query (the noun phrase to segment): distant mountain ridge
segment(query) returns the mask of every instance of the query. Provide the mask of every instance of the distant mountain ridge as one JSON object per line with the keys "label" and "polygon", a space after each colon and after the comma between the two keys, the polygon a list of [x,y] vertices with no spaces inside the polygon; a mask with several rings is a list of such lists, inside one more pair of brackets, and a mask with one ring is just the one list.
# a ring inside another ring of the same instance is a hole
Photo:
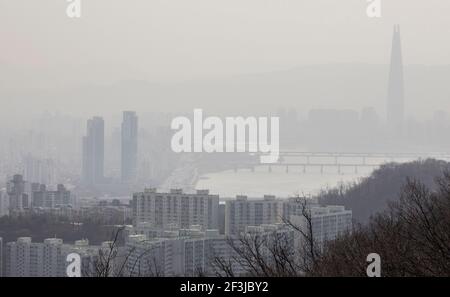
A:
{"label": "distant mountain ridge", "polygon": [[[374,107],[384,116],[387,91],[388,65],[350,64],[336,64],[334,65],[315,65],[298,67],[289,70],[256,74],[252,74],[170,83],[153,83],[142,80],[133,80],[121,81],[108,85],[85,84],[63,89],[29,89],[25,86],[21,89],[13,88],[8,84],[9,78],[4,75],[0,77],[0,97],[7,100],[1,100],[7,110],[22,109],[25,105],[31,110],[59,110],[63,112],[84,114],[88,111],[93,114],[102,114],[102,112],[116,112],[127,109],[134,109],[138,111],[162,111],[189,112],[198,107],[214,113],[226,114],[233,113],[261,112],[265,113],[274,112],[280,107],[292,107],[303,113],[315,108],[358,109],[369,106]],[[430,66],[412,65],[405,68],[406,104],[407,114],[417,114],[428,117],[435,109],[450,110],[450,65],[440,66]]]}

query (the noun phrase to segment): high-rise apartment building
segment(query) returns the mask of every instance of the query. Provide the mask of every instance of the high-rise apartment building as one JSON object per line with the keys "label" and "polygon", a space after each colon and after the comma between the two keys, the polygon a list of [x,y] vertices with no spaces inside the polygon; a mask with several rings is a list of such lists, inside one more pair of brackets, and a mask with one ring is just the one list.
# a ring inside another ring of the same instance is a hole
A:
{"label": "high-rise apartment building", "polygon": [[15,242],[8,242],[5,247],[5,276],[12,277],[62,277],[66,276],[66,268],[69,263],[65,260],[70,253],[76,253],[80,255],[82,268],[82,275],[89,276],[87,272],[94,272],[94,266],[100,247],[89,246],[86,240],[75,241],[75,244],[64,244],[62,239],[54,238],[45,239],[43,243],[34,243],[30,237],[21,237]]}
{"label": "high-rise apartment building", "polygon": [[170,226],[173,227],[188,229],[193,225],[198,225],[205,229],[218,229],[218,216],[219,196],[215,195],[210,195],[208,190],[198,190],[192,194],[185,193],[181,190],[172,190],[168,193],[160,193],[155,189],[147,189],[143,192],[133,194],[133,222],[135,226],[141,223],[147,223],[153,225],[154,227],[164,229]]}
{"label": "high-rise apartment building", "polygon": [[86,136],[83,137],[83,153],[82,174],[82,178],[85,183],[90,184],[96,184],[104,182],[104,120],[100,117],[95,117],[88,120],[87,125]]}
{"label": "high-rise apartment building", "polygon": [[47,190],[46,185],[40,184],[32,184],[32,207],[37,208],[35,207],[46,208],[54,208],[64,206],[69,206],[69,205],[73,206],[74,202],[70,191],[67,190],[64,185],[60,184],[57,185],[57,189],[55,191]]}
{"label": "high-rise apartment building", "polygon": [[338,234],[351,229],[352,223],[352,210],[347,210],[342,206],[321,206],[314,200],[303,198],[276,199],[272,196],[265,196],[264,199],[249,199],[244,196],[239,196],[234,200],[230,200],[226,202],[225,219],[225,235],[238,235],[246,230],[246,226],[258,226],[266,224],[278,224],[287,222],[291,222],[295,219],[297,223],[305,224],[306,215],[311,217],[314,230],[314,235],[320,243],[336,238]]}
{"label": "high-rise apartment building", "polygon": [[292,198],[283,199],[281,200],[282,214],[283,221],[289,220],[293,215],[303,216],[306,212],[307,213],[311,206],[317,206],[319,205],[317,199],[301,197],[290,197]]}
{"label": "high-rise apartment building", "polygon": [[[340,235],[352,230],[352,210],[346,210],[344,206],[321,206],[315,205],[310,208],[311,225],[312,229],[312,235],[316,243],[321,248],[323,248],[324,244],[328,241],[336,239]],[[306,217],[301,214],[297,215],[293,214],[290,219],[292,223],[299,228],[301,228],[306,232],[308,229],[308,223]]]}
{"label": "high-rise apartment building", "polygon": [[[239,239],[225,236],[219,234],[218,230],[201,230],[197,228],[191,229],[183,229],[175,231],[168,231],[156,238],[149,238],[145,235],[141,234],[133,235],[129,235],[126,245],[126,249],[129,255],[126,264],[127,274],[134,276],[180,276],[193,277],[202,275],[215,276],[219,269],[216,264],[216,260],[220,259],[225,263],[229,264],[235,275],[242,275],[246,271],[244,266],[242,266],[243,261],[239,261],[239,256],[230,244],[230,240],[234,242],[234,246],[238,247],[241,243]],[[250,234],[261,237],[262,241],[268,243],[281,237],[280,235],[285,234],[284,238],[289,238],[293,243],[293,231],[285,226],[279,225],[260,225],[262,226],[247,227],[246,234]],[[259,251],[264,252],[264,247]]]}
{"label": "high-rise apartment building", "polygon": [[131,182],[136,178],[137,170],[137,163],[138,141],[138,119],[135,112],[131,111],[123,111],[123,120],[121,128],[121,174],[122,182],[126,183]]}
{"label": "high-rise apartment building", "polygon": [[282,214],[282,201],[274,196],[265,195],[263,199],[248,199],[247,196],[237,196],[235,200],[230,200],[226,201],[225,212],[225,235],[238,235],[245,230],[246,226],[258,226],[264,224],[272,224],[281,222]]}
{"label": "high-rise apartment building", "polygon": [[63,260],[63,255],[61,252],[62,244],[62,240],[54,238],[47,239],[42,243],[33,243],[29,237],[21,237],[15,242],[10,242],[6,244],[6,276],[13,277],[52,277],[63,276],[65,272],[65,257]]}

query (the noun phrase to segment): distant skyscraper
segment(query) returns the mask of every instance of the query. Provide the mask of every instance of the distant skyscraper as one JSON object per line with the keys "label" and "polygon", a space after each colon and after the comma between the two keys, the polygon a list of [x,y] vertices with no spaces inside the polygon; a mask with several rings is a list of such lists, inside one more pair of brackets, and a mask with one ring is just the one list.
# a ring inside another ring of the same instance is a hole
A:
{"label": "distant skyscraper", "polygon": [[123,114],[122,130],[121,135],[121,177],[123,182],[128,182],[132,181],[136,176],[137,168],[137,164],[138,128],[138,119],[135,112],[129,111],[124,111]]}
{"label": "distant skyscraper", "polygon": [[87,121],[87,131],[86,136],[83,137],[83,156],[82,177],[84,182],[90,184],[94,184],[103,182],[104,176],[104,120],[100,117],[95,117]]}
{"label": "distant skyscraper", "polygon": [[29,207],[30,205],[31,191],[30,184],[24,180],[22,175],[14,175],[12,180],[7,183],[7,191],[9,198],[9,206],[10,212],[20,212]]}
{"label": "distant skyscraper", "polygon": [[394,28],[391,57],[388,89],[387,112],[387,119],[388,127],[395,136],[401,135],[403,129],[404,115],[404,82],[403,67],[402,54],[400,30],[400,26],[396,25]]}

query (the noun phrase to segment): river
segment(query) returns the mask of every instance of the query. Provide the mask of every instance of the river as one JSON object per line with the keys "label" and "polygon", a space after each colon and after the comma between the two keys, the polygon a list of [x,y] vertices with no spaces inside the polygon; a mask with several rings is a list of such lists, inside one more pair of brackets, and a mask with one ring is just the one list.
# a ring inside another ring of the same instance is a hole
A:
{"label": "river", "polygon": [[290,168],[288,173],[284,167],[274,167],[270,173],[267,167],[256,167],[254,173],[250,170],[240,170],[236,172],[233,170],[228,170],[216,173],[207,174],[200,177],[196,185],[196,189],[209,189],[211,193],[218,194],[222,197],[234,197],[237,195],[246,195],[250,197],[261,197],[264,195],[274,195],[278,197],[287,197],[295,195],[313,195],[317,193],[322,189],[329,187],[334,187],[342,183],[346,183],[356,181],[361,178],[370,175],[374,169],[373,167],[363,168],[359,169],[357,174],[353,168],[342,169],[340,174],[335,168],[326,168],[322,174],[318,168],[308,168],[306,172],[303,172],[303,168],[297,167]]}

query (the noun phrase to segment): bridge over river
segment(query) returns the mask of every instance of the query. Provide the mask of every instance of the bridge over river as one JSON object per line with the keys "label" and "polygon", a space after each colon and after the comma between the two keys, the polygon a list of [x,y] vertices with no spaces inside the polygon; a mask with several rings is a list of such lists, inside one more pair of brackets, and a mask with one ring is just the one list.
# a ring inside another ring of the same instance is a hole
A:
{"label": "bridge over river", "polygon": [[254,171],[256,167],[266,167],[270,171],[275,167],[284,167],[287,173],[291,168],[298,168],[305,173],[312,168],[317,168],[322,174],[327,169],[331,168],[335,169],[338,173],[342,173],[345,168],[351,168],[356,174],[360,168],[376,168],[384,164],[395,162],[396,163],[402,163],[417,160],[423,160],[431,158],[450,162],[450,152],[313,152],[291,151],[280,151],[278,162],[269,164],[261,164],[259,161],[259,155],[256,154],[253,162],[245,164],[234,164],[234,170],[247,169]]}

